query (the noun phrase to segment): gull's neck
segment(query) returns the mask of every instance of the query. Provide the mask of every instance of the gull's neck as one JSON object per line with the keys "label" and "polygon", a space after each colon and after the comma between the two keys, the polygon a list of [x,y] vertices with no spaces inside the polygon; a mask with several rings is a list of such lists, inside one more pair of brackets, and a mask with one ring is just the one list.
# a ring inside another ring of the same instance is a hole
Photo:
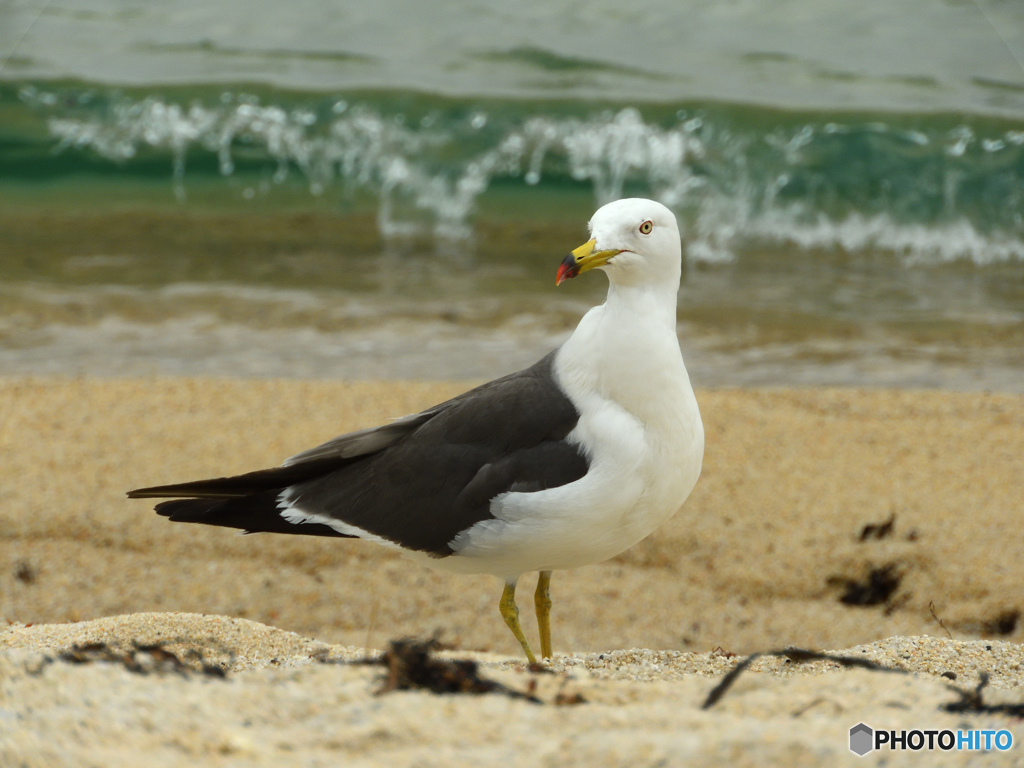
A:
{"label": "gull's neck", "polygon": [[674,283],[644,284],[624,284],[620,282],[610,282],[607,297],[604,305],[607,313],[616,316],[627,316],[662,325],[671,332],[673,338],[675,338],[677,320],[676,316],[679,281]]}
{"label": "gull's neck", "polygon": [[586,313],[572,336],[560,350],[558,358],[559,374],[573,392],[593,394],[616,402],[643,421],[656,421],[667,404],[661,401],[678,399],[681,389],[689,390],[689,380],[684,367],[676,333],[676,283],[655,285],[611,283],[606,302]]}

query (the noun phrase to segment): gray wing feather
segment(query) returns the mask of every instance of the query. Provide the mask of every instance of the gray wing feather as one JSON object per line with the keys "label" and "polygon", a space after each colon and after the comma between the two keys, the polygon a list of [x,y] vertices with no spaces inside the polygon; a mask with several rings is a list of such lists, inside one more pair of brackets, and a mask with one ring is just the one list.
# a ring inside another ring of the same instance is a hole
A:
{"label": "gray wing feather", "polygon": [[[424,412],[375,430],[343,436],[314,450],[321,456],[341,451],[361,451],[367,446],[390,440],[386,448],[365,455],[331,473],[291,487],[288,493],[296,509],[325,518],[333,518],[406,547],[442,557],[452,554],[450,543],[459,532],[492,517],[490,503],[497,495],[510,490],[533,492],[570,483],[586,474],[590,463],[582,447],[565,440],[579,419],[578,411],[553,378],[554,352],[530,368],[483,385]],[[401,436],[388,428],[404,430]]]}
{"label": "gray wing feather", "polygon": [[426,411],[397,419],[389,424],[345,434],[312,448],[290,457],[283,462],[282,466],[289,466],[325,458],[337,458],[346,459],[378,452],[394,444],[436,415],[438,407]]}

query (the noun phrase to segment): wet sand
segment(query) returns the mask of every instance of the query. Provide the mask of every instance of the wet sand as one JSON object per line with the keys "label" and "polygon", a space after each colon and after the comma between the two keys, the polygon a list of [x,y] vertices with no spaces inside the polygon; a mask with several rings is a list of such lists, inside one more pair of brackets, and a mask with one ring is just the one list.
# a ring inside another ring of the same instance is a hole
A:
{"label": "wet sand", "polygon": [[[818,389],[705,391],[698,394],[708,436],[703,476],[683,511],[648,540],[608,563],[554,575],[553,633],[556,654],[586,654],[636,648],[720,655],[783,647],[846,648],[894,637],[901,644],[921,635],[948,657],[991,637],[1019,656],[1024,588],[1018,563],[1024,546],[1020,517],[1024,486],[1024,398],[1015,395]],[[89,623],[63,628],[64,640],[42,646],[37,626],[148,612],[188,612],[246,618],[310,638],[287,652],[308,659],[308,643],[380,648],[391,638],[438,633],[456,649],[516,660],[518,648],[497,614],[498,580],[431,572],[363,542],[280,536],[239,536],[235,531],[171,524],[122,494],[131,488],[266,467],[339,433],[420,409],[464,389],[458,384],[167,379],[129,380],[6,378],[0,386],[0,616],[13,623],[0,637],[8,656],[85,640]],[[769,727],[775,702],[756,715],[736,699],[736,716],[748,723],[746,737],[706,742],[734,752],[703,751],[696,705],[709,682],[683,679],[678,688],[624,688],[613,696],[648,700],[647,718],[681,696],[689,702],[681,720],[663,719],[655,742],[703,760],[735,755],[737,764],[757,764],[758,729]],[[908,711],[884,710],[892,723],[934,712],[934,701],[948,696],[937,665],[931,679],[909,683],[865,672],[836,672],[837,686],[853,697],[831,704],[833,739],[903,685],[914,689]],[[324,675],[345,677],[371,703],[373,673],[304,669],[292,677],[251,679],[281,693]],[[73,668],[53,673],[123,688],[137,678],[96,665]],[[813,681],[761,684],[793,704],[814,691]],[[525,630],[532,639],[537,631],[527,608],[533,580],[527,575],[520,586]],[[219,752],[215,739],[191,753],[230,765],[233,746]],[[575,737],[587,732],[577,714],[555,717]],[[985,659],[964,665],[960,681],[976,679]],[[1019,665],[1001,679],[1005,689],[1024,681]],[[97,735],[93,755],[120,754]],[[568,748],[548,729],[552,759]],[[17,672],[7,694],[36,678]],[[130,615],[128,636],[149,621]],[[505,703],[478,705],[510,715]],[[416,761],[411,746],[397,764]],[[185,760],[180,750],[159,764]],[[616,764],[611,746],[604,764]]]}
{"label": "wet sand", "polygon": [[[0,372],[7,376],[228,377],[335,379],[434,380],[493,378],[530,364],[563,341],[607,288],[603,278],[553,285],[560,255],[580,241],[593,205],[590,193],[533,189],[528,196],[490,189],[473,221],[475,240],[434,242],[430,235],[382,239],[373,212],[322,197],[313,207],[305,184],[286,185],[260,201],[224,195],[223,178],[189,182],[188,204],[174,202],[165,177],[50,186],[0,185]],[[677,315],[680,340],[694,381],[708,387],[824,386],[1024,392],[1024,290],[1017,258],[999,264],[994,242],[981,271],[954,263],[921,269],[883,251],[841,254],[833,246],[793,248],[789,240],[732,244],[728,264],[687,260]],[[688,253],[702,235],[686,232]],[[836,282],[836,269],[851,270],[849,279]]]}

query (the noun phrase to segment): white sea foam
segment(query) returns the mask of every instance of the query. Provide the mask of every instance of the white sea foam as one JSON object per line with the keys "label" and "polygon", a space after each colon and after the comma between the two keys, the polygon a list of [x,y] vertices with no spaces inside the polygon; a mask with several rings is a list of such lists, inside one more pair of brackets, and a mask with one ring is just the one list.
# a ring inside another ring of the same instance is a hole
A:
{"label": "white sea foam", "polygon": [[803,223],[798,211],[780,209],[771,211],[746,222],[744,236],[792,244],[804,249],[838,248],[849,253],[881,250],[902,257],[907,264],[930,264],[969,260],[980,266],[1009,261],[1024,261],[1024,241],[1002,233],[983,235],[966,219],[933,225],[902,224],[883,214],[867,217],[856,213],[837,223],[819,215],[814,222]]}

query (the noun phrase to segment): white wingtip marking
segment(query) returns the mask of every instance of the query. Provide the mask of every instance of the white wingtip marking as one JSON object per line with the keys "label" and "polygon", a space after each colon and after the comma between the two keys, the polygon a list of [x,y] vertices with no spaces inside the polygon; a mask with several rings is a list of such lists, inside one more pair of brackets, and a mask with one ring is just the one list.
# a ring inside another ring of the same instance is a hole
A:
{"label": "white wingtip marking", "polygon": [[308,524],[323,524],[346,536],[351,536],[370,541],[401,551],[406,551],[400,545],[358,527],[332,517],[323,514],[307,512],[298,507],[292,496],[290,488],[286,488],[278,495],[277,504],[282,518],[289,523],[297,525]]}

